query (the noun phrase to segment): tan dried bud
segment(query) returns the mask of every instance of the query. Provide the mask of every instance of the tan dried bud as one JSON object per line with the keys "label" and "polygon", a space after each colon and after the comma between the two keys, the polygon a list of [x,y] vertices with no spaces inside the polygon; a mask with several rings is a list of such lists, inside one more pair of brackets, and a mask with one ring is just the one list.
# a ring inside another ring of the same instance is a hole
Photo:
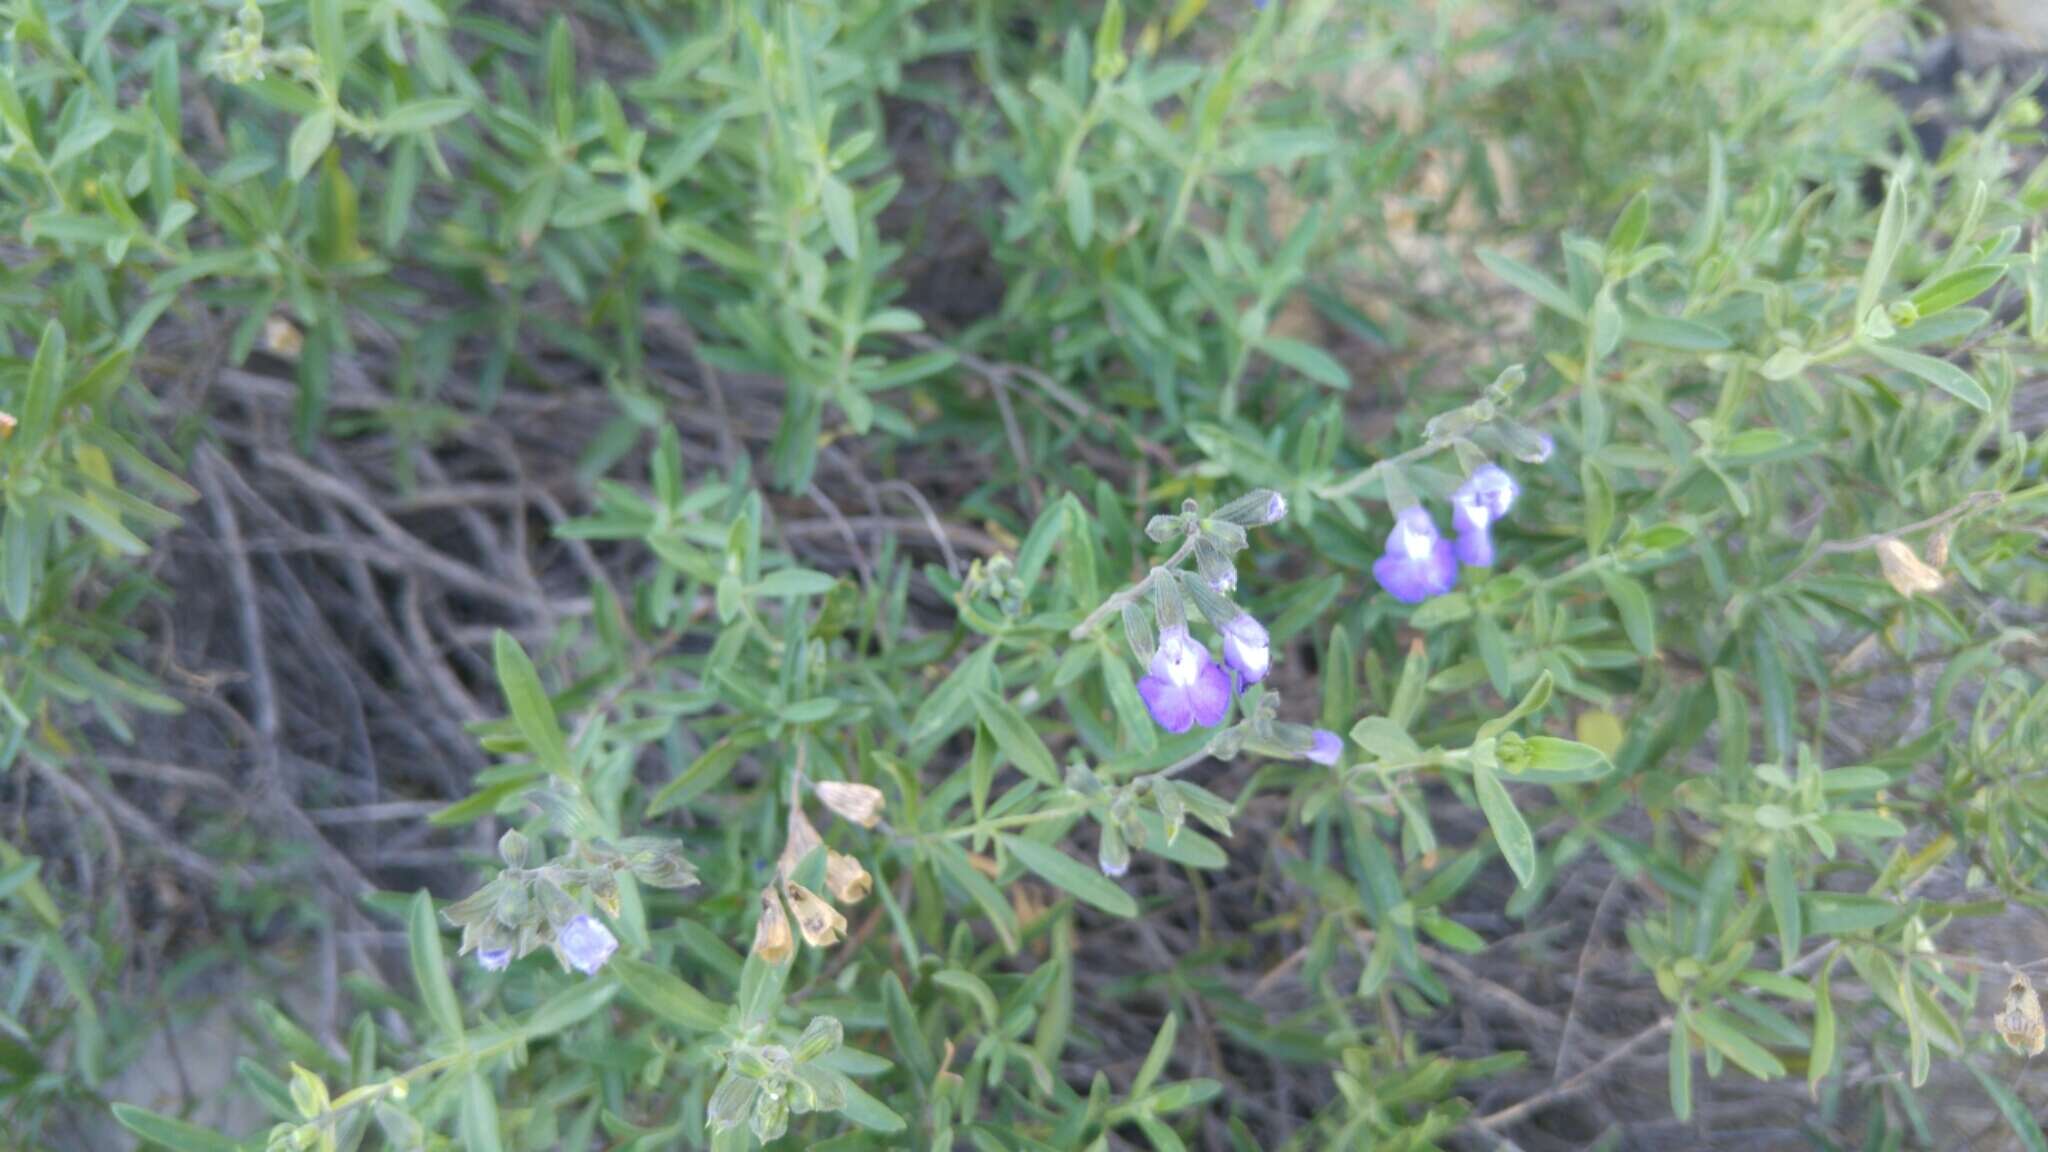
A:
{"label": "tan dried bud", "polygon": [[0,439],[6,439],[11,437],[18,424],[17,418],[11,414],[0,410]]}
{"label": "tan dried bud", "polygon": [[752,947],[753,954],[770,964],[778,964],[789,958],[794,950],[794,941],[783,905],[771,886],[761,890],[759,897],[761,910]]}
{"label": "tan dried bud", "polygon": [[1920,560],[1910,547],[1897,539],[1888,537],[1878,542],[1876,548],[1883,576],[1899,595],[1909,598],[1915,595],[1938,591],[1944,582],[1940,572]]}
{"label": "tan dried bud", "polygon": [[801,808],[793,808],[789,816],[785,846],[778,862],[778,875],[781,880],[788,881],[805,858],[822,843],[822,838]]}
{"label": "tan dried bud", "polygon": [[282,358],[292,360],[298,359],[303,349],[304,338],[299,329],[288,319],[280,315],[273,315],[266,320],[263,330],[263,339],[266,350]]}
{"label": "tan dried bud", "polygon": [[850,856],[828,849],[825,883],[836,900],[846,904],[857,904],[868,895],[872,888],[872,877],[859,861]]}
{"label": "tan dried bud", "polygon": [[2025,974],[2016,972],[2004,998],[2003,1010],[1994,1018],[1994,1026],[2004,1042],[2013,1052],[2028,1056],[2039,1055],[2048,1047],[2048,1025],[2044,1025],[2043,1013],[2039,997]]}
{"label": "tan dried bud", "polygon": [[1950,545],[1955,525],[1949,524],[1941,527],[1930,537],[1927,546],[1927,559],[1929,564],[1938,569],[1946,567],[1948,563]]}
{"label": "tan dried bud", "polygon": [[845,918],[829,903],[802,885],[791,882],[784,885],[784,894],[788,899],[798,928],[807,944],[815,947],[827,947],[839,941],[847,925]]}
{"label": "tan dried bud", "polygon": [[885,803],[881,790],[871,785],[833,781],[821,781],[816,786],[817,794],[826,807],[838,816],[867,828],[873,828],[879,822]]}

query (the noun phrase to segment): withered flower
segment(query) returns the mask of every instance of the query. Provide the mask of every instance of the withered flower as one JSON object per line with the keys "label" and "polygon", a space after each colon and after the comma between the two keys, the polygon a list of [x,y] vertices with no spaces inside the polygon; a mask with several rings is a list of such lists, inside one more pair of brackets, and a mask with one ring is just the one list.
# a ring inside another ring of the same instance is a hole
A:
{"label": "withered flower", "polygon": [[880,820],[885,801],[881,790],[871,785],[833,781],[821,781],[816,786],[817,794],[826,807],[842,818],[858,824],[865,828],[873,828]]}
{"label": "withered flower", "polygon": [[786,881],[783,894],[788,898],[798,928],[806,942],[813,947],[827,947],[839,941],[848,924],[844,916],[820,896],[799,884]]}
{"label": "withered flower", "polygon": [[1994,1026],[2007,1046],[2013,1051],[2030,1057],[2041,1053],[2048,1044],[2048,1025],[2044,1025],[2043,1013],[2039,998],[2030,981],[2024,973],[2015,973],[2005,996],[2003,1009],[1994,1019]]}
{"label": "withered flower", "polygon": [[783,905],[771,886],[763,888],[760,893],[761,915],[757,923],[752,952],[769,964],[779,964],[790,957],[794,950],[794,941]]}
{"label": "withered flower", "polygon": [[792,809],[788,820],[786,842],[778,863],[778,874],[780,879],[788,881],[807,856],[822,843],[822,838],[800,807]]}
{"label": "withered flower", "polygon": [[854,904],[864,899],[872,889],[872,877],[859,861],[850,856],[828,849],[825,883],[833,897],[841,903]]}
{"label": "withered flower", "polygon": [[1917,594],[1935,592],[1941,588],[1944,581],[1939,571],[1923,562],[1910,547],[1897,539],[1888,537],[1878,542],[1875,547],[1883,576],[1899,595],[1909,598]]}

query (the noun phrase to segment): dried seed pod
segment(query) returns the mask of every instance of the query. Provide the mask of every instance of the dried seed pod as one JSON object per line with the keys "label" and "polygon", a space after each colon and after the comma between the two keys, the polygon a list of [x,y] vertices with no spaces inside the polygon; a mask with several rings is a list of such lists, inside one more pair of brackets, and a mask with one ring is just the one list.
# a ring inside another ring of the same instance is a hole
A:
{"label": "dried seed pod", "polygon": [[2013,1051],[2030,1057],[2041,1053],[2048,1044],[2048,1026],[2045,1026],[2039,996],[2024,973],[2015,973],[2006,993],[2002,1010],[1994,1019],[1994,1026],[2007,1046]]}
{"label": "dried seed pod", "polygon": [[1903,597],[1938,591],[1944,582],[1940,572],[1923,562],[1910,547],[1897,539],[1887,537],[1875,545],[1884,579]]}

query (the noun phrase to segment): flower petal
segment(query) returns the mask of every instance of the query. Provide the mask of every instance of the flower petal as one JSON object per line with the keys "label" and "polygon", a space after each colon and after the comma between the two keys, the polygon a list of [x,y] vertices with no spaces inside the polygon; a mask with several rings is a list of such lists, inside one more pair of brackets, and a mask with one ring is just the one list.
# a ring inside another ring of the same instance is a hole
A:
{"label": "flower petal", "polygon": [[1169,732],[1177,734],[1187,731],[1194,723],[1194,712],[1187,690],[1173,684],[1164,678],[1156,675],[1148,675],[1139,679],[1137,685],[1140,695],[1152,717],[1160,726]]}
{"label": "flower petal", "polygon": [[1195,720],[1204,727],[1212,726],[1220,722],[1228,713],[1231,699],[1230,681],[1221,668],[1212,661],[1205,658],[1196,682],[1188,690],[1186,695],[1191,704]]}
{"label": "flower petal", "polygon": [[1489,532],[1483,528],[1459,532],[1454,549],[1458,560],[1465,565],[1477,567],[1492,567],[1495,556]]}
{"label": "flower petal", "polygon": [[1306,755],[1309,760],[1324,765],[1335,765],[1343,753],[1343,740],[1335,733],[1325,729],[1314,729],[1311,745]]}

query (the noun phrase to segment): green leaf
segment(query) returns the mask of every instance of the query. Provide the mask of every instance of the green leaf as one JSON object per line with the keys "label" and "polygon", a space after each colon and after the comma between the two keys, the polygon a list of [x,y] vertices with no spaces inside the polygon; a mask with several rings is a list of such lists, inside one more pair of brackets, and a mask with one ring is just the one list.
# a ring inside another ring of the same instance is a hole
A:
{"label": "green leaf", "polygon": [[1502,855],[1516,876],[1520,885],[1526,888],[1536,876],[1536,851],[1532,833],[1507,791],[1491,768],[1476,763],[1473,767],[1474,785],[1479,804],[1491,827]]}
{"label": "green leaf", "polygon": [[1625,633],[1638,654],[1645,660],[1655,658],[1657,643],[1654,611],[1650,595],[1640,582],[1619,573],[1604,569],[1599,572],[1599,580],[1619,615]]}
{"label": "green leaf", "polygon": [[1612,227],[1606,247],[1606,255],[1612,260],[1633,254],[1640,246],[1648,230],[1650,209],[1648,190],[1640,190],[1632,197]]}
{"label": "green leaf", "polygon": [[702,1031],[716,1031],[723,1028],[729,1016],[730,1008],[714,1001],[668,970],[637,960],[621,956],[613,959],[608,966],[633,998],[662,1019],[685,1028]]}
{"label": "green leaf", "polygon": [[1693,1106],[1691,1033],[1683,1013],[1672,1031],[1668,1054],[1669,1092],[1674,1118],[1683,1123],[1690,1121]]}
{"label": "green leaf", "polygon": [[784,599],[812,595],[821,595],[830,591],[837,583],[835,578],[825,573],[805,568],[786,568],[770,573],[749,590],[757,597]]}
{"label": "green leaf", "polygon": [[1086,248],[1092,236],[1094,216],[1094,196],[1092,182],[1083,171],[1076,169],[1069,173],[1064,190],[1064,199],[1067,225],[1075,245]]}
{"label": "green leaf", "polygon": [[542,686],[535,667],[518,642],[500,629],[494,636],[494,662],[500,685],[515,724],[541,765],[557,775],[567,776],[571,773],[568,752],[550,700]]}
{"label": "green leaf", "polygon": [[1972,1063],[1965,1063],[1968,1069],[1989,1097],[2014,1134],[2025,1152],[2048,1152],[2048,1140],[2026,1104],[2004,1083]]}
{"label": "green leaf", "polygon": [[1927,383],[1939,388],[1980,411],[1988,412],[1991,407],[1990,397],[1971,375],[1948,361],[1874,342],[1869,342],[1862,345],[1869,353],[1889,366],[1914,376]]}
{"label": "green leaf", "polygon": [[1534,299],[1537,303],[1570,319],[1583,323],[1585,319],[1584,311],[1564,288],[1539,271],[1496,251],[1481,249],[1478,254],[1481,263],[1496,276]]}
{"label": "green leaf", "polygon": [[1523,758],[1519,765],[1510,768],[1510,773],[1516,780],[1549,784],[1585,782],[1600,779],[1613,771],[1613,765],[1604,753],[1590,745],[1571,740],[1546,736],[1533,736],[1522,740]]}
{"label": "green leaf", "polygon": [[999,1026],[1000,1012],[995,997],[986,983],[972,973],[958,968],[948,968],[933,974],[932,979],[938,985],[966,995],[975,1003],[986,1027],[992,1030]]}
{"label": "green leaf", "polygon": [[1311,380],[1337,390],[1348,390],[1351,386],[1351,379],[1343,366],[1326,352],[1312,345],[1281,337],[1265,336],[1258,343],[1259,349],[1269,356],[1293,369]]}
{"label": "green leaf", "polygon": [[459,1002],[449,976],[436,915],[429,895],[423,889],[415,894],[410,904],[408,923],[408,939],[413,978],[423,1006],[439,1032],[446,1038],[459,1041],[464,1034]]}
{"label": "green leaf", "polygon": [[393,135],[422,132],[460,119],[469,114],[470,108],[468,101],[458,98],[434,98],[410,102],[395,109],[380,119],[375,126],[383,133]]}
{"label": "green leaf", "polygon": [[1701,322],[1680,318],[1670,318],[1644,313],[1629,312],[1624,315],[1623,335],[1629,341],[1677,351],[1711,352],[1732,348],[1733,340],[1726,332]]}
{"label": "green leaf", "polygon": [[1584,515],[1585,535],[1589,556],[1598,556],[1602,551],[1615,519],[1615,500],[1612,487],[1604,468],[1590,456],[1581,460],[1580,473],[1585,500]]}
{"label": "green leaf", "polygon": [[468,1152],[503,1152],[497,1103],[492,1090],[480,1070],[472,1067],[464,1078],[459,1127],[462,1137],[461,1146]]}
{"label": "green leaf", "polygon": [[344,0],[310,0],[311,36],[321,75],[329,92],[338,95],[342,86],[347,58],[347,43],[343,27],[342,7]]}
{"label": "green leaf", "polygon": [[1877,304],[1902,241],[1907,205],[1905,171],[1896,171],[1890,178],[1870,254],[1860,281],[1852,324],[1861,326],[1869,313]]}
{"label": "green leaf", "polygon": [[302,181],[331,144],[335,129],[335,117],[332,109],[323,107],[311,113],[301,120],[291,135],[288,148],[288,172],[293,181]]}
{"label": "green leaf", "polygon": [[1798,954],[1803,928],[1798,886],[1790,847],[1785,836],[1774,839],[1766,867],[1766,893],[1773,912],[1780,941],[1780,955],[1788,965]]}
{"label": "green leaf", "polygon": [[1706,1008],[1694,1012],[1690,1018],[1692,1026],[1702,1039],[1736,1065],[1760,1080],[1776,1079],[1785,1075],[1785,1069],[1778,1059],[1744,1032],[1739,1020],[1722,1009]]}
{"label": "green leaf", "polygon": [[1020,771],[1046,785],[1058,788],[1061,782],[1057,765],[1052,755],[1024,715],[1006,699],[994,691],[983,689],[976,691],[974,698],[977,714],[995,739],[999,749]]}
{"label": "green leaf", "polygon": [[238,1145],[233,1141],[202,1128],[125,1103],[113,1103],[112,1111],[117,1122],[138,1136],[148,1145],[159,1146],[172,1152],[237,1152]]}
{"label": "green leaf", "polygon": [[1832,965],[1824,967],[1816,988],[1813,1031],[1808,1061],[1807,1077],[1810,1094],[1817,1095],[1819,1085],[1830,1074],[1835,1057],[1837,1025],[1829,988]]}
{"label": "green leaf", "polygon": [[2005,273],[2004,265],[1982,264],[1957,270],[1921,288],[1910,298],[1919,319],[1926,319],[1973,300],[1994,286]]}
{"label": "green leaf", "polygon": [[839,1110],[839,1114],[860,1127],[873,1131],[885,1133],[896,1133],[904,1130],[905,1124],[900,1116],[883,1103],[849,1080],[844,1086],[846,1097],[846,1104]]}
{"label": "green leaf", "polygon": [[1131,918],[1137,916],[1137,905],[1131,896],[1095,869],[1076,861],[1058,848],[1009,835],[1000,835],[999,839],[1005,848],[1029,869],[1047,882],[1104,911],[1120,917]]}
{"label": "green leaf", "polygon": [[820,201],[827,224],[835,244],[848,260],[859,259],[860,235],[851,189],[836,176],[826,175],[820,187]]}

